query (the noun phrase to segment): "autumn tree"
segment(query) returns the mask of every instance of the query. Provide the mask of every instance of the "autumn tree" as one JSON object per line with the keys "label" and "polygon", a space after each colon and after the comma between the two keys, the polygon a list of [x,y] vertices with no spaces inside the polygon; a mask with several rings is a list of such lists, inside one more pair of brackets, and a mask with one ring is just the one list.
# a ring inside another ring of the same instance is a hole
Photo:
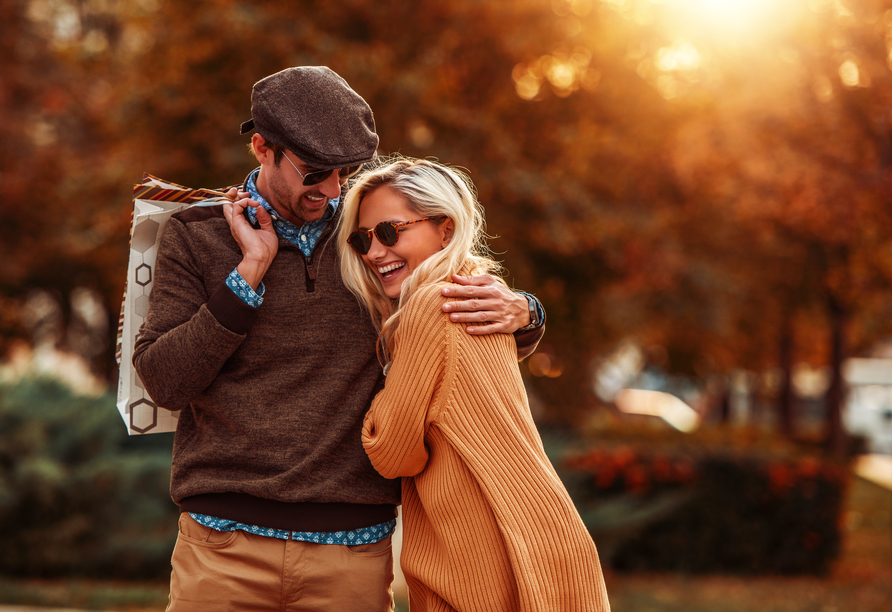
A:
{"label": "autumn tree", "polygon": [[[7,149],[1,154],[3,182],[0,309],[3,342],[27,335],[19,311],[34,288],[56,293],[64,306],[79,287],[101,294],[113,328],[123,288],[131,187],[145,171],[190,186],[218,187],[240,182],[254,165],[237,126],[250,116],[249,88],[257,79],[291,65],[329,65],[371,103],[381,139],[380,152],[430,157],[469,169],[486,210],[492,247],[506,265],[509,283],[538,294],[550,317],[540,357],[524,366],[532,390],[547,407],[546,418],[572,420],[598,404],[592,392],[593,363],[625,337],[653,347],[664,370],[704,380],[741,368],[757,371],[803,359],[839,365],[845,346],[858,351],[888,332],[890,221],[884,203],[889,194],[889,0],[714,3],[709,0],[541,0],[372,3],[366,0],[240,3],[229,0],[138,0],[123,2],[19,0],[3,4],[1,51],[9,68],[0,77]],[[96,362],[113,379],[110,337]]]}

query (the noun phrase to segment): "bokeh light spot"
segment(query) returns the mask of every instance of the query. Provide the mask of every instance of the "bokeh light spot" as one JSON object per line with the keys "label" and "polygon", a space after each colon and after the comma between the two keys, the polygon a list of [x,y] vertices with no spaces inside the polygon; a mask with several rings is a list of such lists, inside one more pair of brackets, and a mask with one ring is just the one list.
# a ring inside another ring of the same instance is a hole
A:
{"label": "bokeh light spot", "polygon": [[848,87],[857,87],[860,82],[858,66],[851,60],[847,60],[841,64],[839,68],[839,76],[844,85]]}

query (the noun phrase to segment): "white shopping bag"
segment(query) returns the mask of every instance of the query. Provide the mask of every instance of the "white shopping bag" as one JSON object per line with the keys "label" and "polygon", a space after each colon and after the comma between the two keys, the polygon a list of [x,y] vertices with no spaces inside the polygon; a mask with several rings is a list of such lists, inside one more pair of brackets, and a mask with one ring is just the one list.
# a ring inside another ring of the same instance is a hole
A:
{"label": "white shopping bag", "polygon": [[134,186],[128,273],[119,321],[116,355],[119,366],[117,406],[130,435],[175,431],[179,413],[166,410],[156,405],[148,395],[132,365],[133,350],[142,323],[148,311],[148,299],[152,287],[154,268],[158,245],[165,225],[171,215],[192,205],[214,205],[227,200],[224,190],[193,189],[165,181],[144,173],[142,183]]}

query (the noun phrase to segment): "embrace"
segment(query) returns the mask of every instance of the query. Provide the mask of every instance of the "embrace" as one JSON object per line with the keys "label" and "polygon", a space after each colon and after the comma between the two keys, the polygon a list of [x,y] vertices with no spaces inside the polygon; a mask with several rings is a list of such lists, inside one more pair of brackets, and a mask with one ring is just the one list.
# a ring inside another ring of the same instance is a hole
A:
{"label": "embrace", "polygon": [[146,389],[161,407],[181,411],[175,438],[170,493],[181,510],[178,539],[173,553],[169,610],[392,610],[392,540],[397,506],[402,504],[404,542],[401,563],[409,584],[411,610],[587,610],[610,610],[596,548],[544,451],[529,410],[517,360],[532,353],[544,331],[545,312],[534,297],[505,287],[484,244],[483,213],[468,177],[448,166],[423,160],[376,158],[378,141],[371,109],[336,73],[324,67],[286,68],[254,84],[250,119],[241,127],[260,166],[229,194],[230,204],[191,207],[170,219],[159,248],[149,310],[132,359]]}

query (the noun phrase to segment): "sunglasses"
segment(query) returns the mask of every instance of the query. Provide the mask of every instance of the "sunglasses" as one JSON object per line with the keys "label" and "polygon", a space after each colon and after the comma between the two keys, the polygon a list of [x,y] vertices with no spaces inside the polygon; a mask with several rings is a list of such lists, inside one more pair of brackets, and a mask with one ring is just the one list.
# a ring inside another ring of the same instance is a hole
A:
{"label": "sunglasses", "polygon": [[373,232],[383,246],[392,247],[397,243],[399,236],[399,232],[402,227],[417,223],[431,220],[433,218],[429,217],[416,220],[396,223],[392,222],[382,222],[378,224],[372,229],[358,229],[350,234],[347,241],[356,253],[360,255],[366,255],[371,248]]}
{"label": "sunglasses", "polygon": [[[322,170],[310,172],[306,174],[302,173],[286,155],[283,155],[302,178],[304,186],[311,186],[319,184],[328,179],[335,170]],[[338,169],[339,177],[341,180],[345,180],[357,174],[361,169],[363,164]]]}

